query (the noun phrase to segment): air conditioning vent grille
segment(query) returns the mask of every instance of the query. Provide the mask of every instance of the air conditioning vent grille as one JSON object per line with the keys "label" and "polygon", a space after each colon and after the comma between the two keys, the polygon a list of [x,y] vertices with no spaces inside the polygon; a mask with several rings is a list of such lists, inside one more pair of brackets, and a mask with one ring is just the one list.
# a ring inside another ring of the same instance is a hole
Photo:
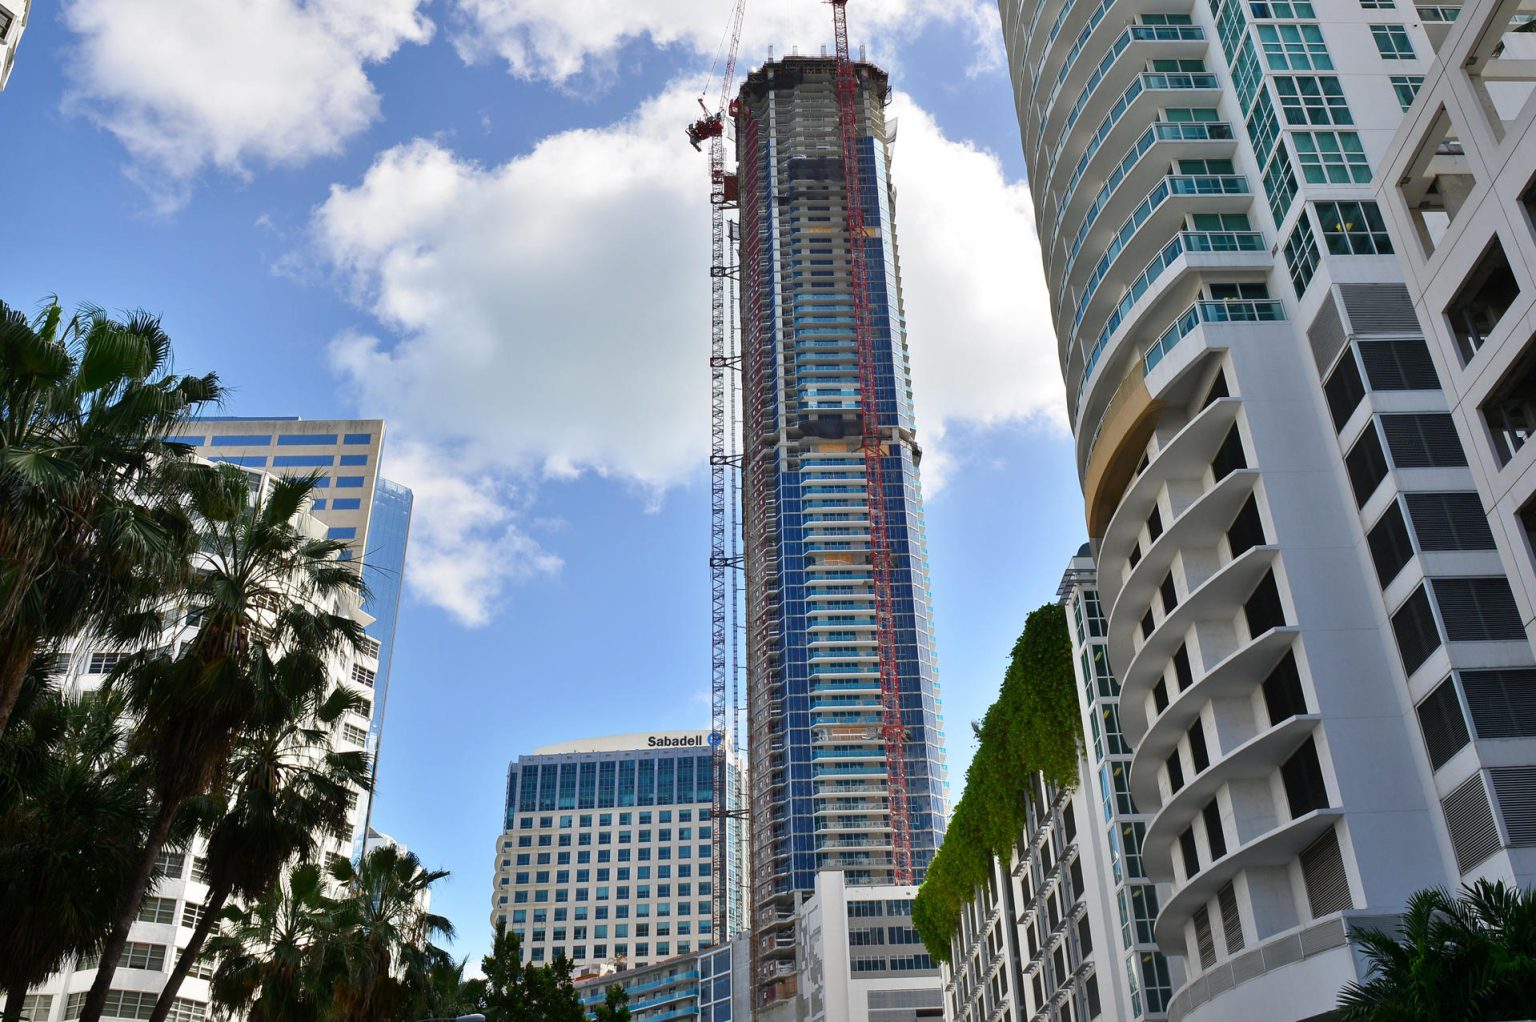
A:
{"label": "air conditioning vent grille", "polygon": [[1449,641],[1492,641],[1525,639],[1524,627],[1507,580],[1501,576],[1474,578],[1441,578],[1430,580]]}
{"label": "air conditioning vent grille", "polygon": [[1536,737],[1536,669],[1505,669],[1461,672],[1460,679],[1477,737],[1481,739]]}
{"label": "air conditioning vent grille", "polygon": [[1335,829],[1329,831],[1301,852],[1300,861],[1312,918],[1318,918],[1354,907]]}
{"label": "air conditioning vent grille", "polygon": [[1414,339],[1362,341],[1359,346],[1371,389],[1376,391],[1441,390],[1441,384],[1427,346],[1423,340]]}
{"label": "air conditioning vent grille", "polygon": [[1460,872],[1466,873],[1493,854],[1501,846],[1480,772],[1474,775],[1442,800],[1442,808]]}
{"label": "air conditioning vent grille", "polygon": [[1490,769],[1490,777],[1500,808],[1511,847],[1536,847],[1536,766]]}
{"label": "air conditioning vent grille", "polygon": [[1410,293],[1405,285],[1388,283],[1339,284],[1338,291],[1349,319],[1351,331],[1356,335],[1419,334],[1422,329],[1414,309]]}
{"label": "air conditioning vent grille", "polygon": [[1459,467],[1467,464],[1464,452],[1450,415],[1441,413],[1395,414],[1380,416],[1394,468]]}
{"label": "air conditioning vent grille", "polygon": [[1480,498],[1476,492],[1426,492],[1405,494],[1415,534],[1422,549],[1427,551],[1490,550],[1496,548]]}

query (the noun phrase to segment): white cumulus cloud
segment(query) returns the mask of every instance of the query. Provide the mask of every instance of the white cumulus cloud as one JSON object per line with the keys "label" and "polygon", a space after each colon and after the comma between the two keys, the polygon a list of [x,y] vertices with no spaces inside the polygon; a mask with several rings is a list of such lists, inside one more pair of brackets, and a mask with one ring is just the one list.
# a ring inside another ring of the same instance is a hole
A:
{"label": "white cumulus cloud", "polygon": [[255,165],[291,165],[334,153],[378,116],[379,97],[367,75],[366,65],[388,59],[401,45],[426,43],[434,26],[421,12],[424,0],[71,0],[63,8],[64,21],[77,38],[68,58],[73,85],[66,102],[118,138],[134,160],[130,171],[164,211],[182,203],[198,173],[209,166],[244,176]]}
{"label": "white cumulus cloud", "polygon": [[[719,52],[731,4],[715,0],[456,0],[454,43],[466,60],[500,57],[514,75],[563,82],[588,72],[611,72],[613,62],[624,46],[642,40],[661,47],[676,47],[708,57]],[[850,15],[850,33],[854,47],[868,41],[883,52],[913,38],[936,23],[958,24],[970,30],[978,46],[977,65],[996,63],[1001,51],[996,5],[978,0],[860,0]],[[747,3],[741,46],[743,60],[760,60],[773,45],[781,55],[794,46],[810,55],[831,44],[832,18],[826,3],[799,0],[776,3]]]}
{"label": "white cumulus cloud", "polygon": [[[594,471],[654,496],[699,470],[707,448],[708,253],[706,164],[680,137],[694,91],[681,85],[641,104],[630,117],[601,129],[562,131],[506,163],[488,167],[462,158],[438,142],[417,140],[382,152],[358,183],[335,186],[311,222],[316,253],[383,330],[338,338],[331,359],[361,410],[389,417],[393,441],[414,445],[420,464],[453,465],[469,492],[418,490],[419,536],[432,535],[442,554],[410,574],[417,589],[469,622],[484,620],[497,592],[520,573],[555,570],[551,556],[519,531],[511,546],[497,548],[519,521],[518,509],[486,519],[484,511],[549,480]],[[1027,190],[1005,178],[995,156],[946,137],[932,118],[906,97],[898,96],[899,135],[894,166],[899,240],[920,427],[943,465],[946,429],[1059,419],[1061,395]],[[487,550],[513,554],[506,569],[487,565]]]}

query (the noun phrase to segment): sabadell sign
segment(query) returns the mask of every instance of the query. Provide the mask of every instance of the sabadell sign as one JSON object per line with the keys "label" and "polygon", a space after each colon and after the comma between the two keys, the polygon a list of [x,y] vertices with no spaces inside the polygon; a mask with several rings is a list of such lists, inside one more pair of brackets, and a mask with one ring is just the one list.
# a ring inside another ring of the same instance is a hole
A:
{"label": "sabadell sign", "polygon": [[703,735],[674,736],[660,735],[652,735],[647,737],[647,746],[652,747],[701,747],[706,743]]}

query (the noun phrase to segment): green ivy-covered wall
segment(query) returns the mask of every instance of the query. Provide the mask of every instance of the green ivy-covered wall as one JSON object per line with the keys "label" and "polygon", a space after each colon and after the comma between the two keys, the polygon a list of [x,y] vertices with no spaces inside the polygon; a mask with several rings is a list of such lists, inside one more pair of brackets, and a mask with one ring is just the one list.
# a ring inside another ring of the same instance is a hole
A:
{"label": "green ivy-covered wall", "polygon": [[980,745],[967,772],[963,794],[953,814],[942,845],[928,869],[913,908],[914,926],[935,961],[949,961],[951,938],[958,927],[961,910],[978,886],[985,883],[993,855],[1007,861],[1025,823],[1031,776],[1037,772],[1058,789],[1076,787],[1082,737],[1067,620],[1063,608],[1053,603],[1033,610],[1013,648],[998,698],[985,714],[979,729]]}

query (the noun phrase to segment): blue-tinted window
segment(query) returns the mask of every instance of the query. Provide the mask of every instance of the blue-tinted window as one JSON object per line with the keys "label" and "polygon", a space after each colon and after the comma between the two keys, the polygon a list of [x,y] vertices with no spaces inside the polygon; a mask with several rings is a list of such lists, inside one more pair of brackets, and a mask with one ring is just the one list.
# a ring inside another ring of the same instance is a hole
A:
{"label": "blue-tinted window", "polygon": [[364,484],[364,476],[340,476],[336,478],[336,486],[343,488],[361,488]]}
{"label": "blue-tinted window", "polygon": [[271,435],[254,435],[232,434],[230,435],[214,435],[211,439],[211,446],[267,446],[271,444],[272,439]]}
{"label": "blue-tinted window", "polygon": [[273,457],[272,462],[273,467],[328,467],[334,465],[334,457],[329,455],[279,455]]}
{"label": "blue-tinted window", "polygon": [[350,561],[353,557],[353,551],[350,549],[343,549],[338,554],[338,561]]}
{"label": "blue-tinted window", "polygon": [[365,466],[369,457],[365,454],[346,454],[340,456],[340,465],[345,466]]}
{"label": "blue-tinted window", "polygon": [[335,510],[356,510],[360,509],[361,502],[360,498],[338,498],[332,501],[332,508]]}
{"label": "blue-tinted window", "polygon": [[162,438],[164,442],[185,444],[195,446],[204,446],[206,439],[204,436],[168,436]]}
{"label": "blue-tinted window", "polygon": [[366,445],[371,443],[371,433],[350,433],[344,435],[343,443],[347,445]]}
{"label": "blue-tinted window", "polygon": [[216,463],[226,463],[246,467],[265,467],[268,459],[264,456],[227,456],[225,457],[215,457],[210,460]]}
{"label": "blue-tinted window", "polygon": [[337,441],[337,434],[291,434],[287,435],[279,435],[276,442],[280,446],[302,446],[335,445]]}
{"label": "blue-tinted window", "polygon": [[312,509],[314,510],[321,511],[326,510],[327,500],[323,498],[312,500]]}
{"label": "blue-tinted window", "polygon": [[334,539],[356,539],[357,527],[330,527],[327,532],[327,538]]}

